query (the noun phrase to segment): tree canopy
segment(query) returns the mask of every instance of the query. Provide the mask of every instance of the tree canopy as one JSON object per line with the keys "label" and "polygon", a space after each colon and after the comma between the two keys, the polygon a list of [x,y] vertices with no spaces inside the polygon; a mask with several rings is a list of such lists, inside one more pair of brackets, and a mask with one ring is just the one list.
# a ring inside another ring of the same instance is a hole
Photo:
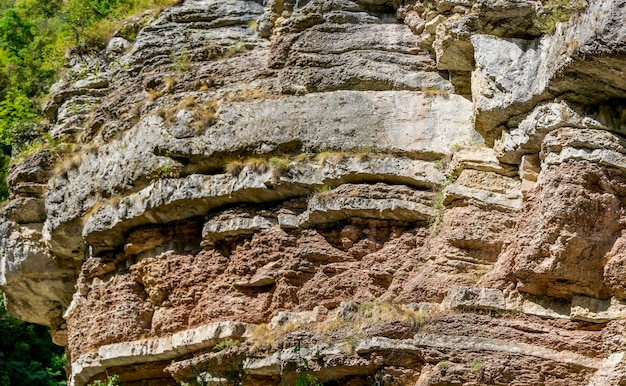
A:
{"label": "tree canopy", "polygon": [[[7,200],[6,176],[10,155],[24,149],[24,138],[32,138],[43,131],[34,124],[41,122],[41,106],[51,85],[63,74],[68,54],[72,53],[82,53],[100,50],[129,16],[150,9],[157,9],[178,0],[0,0],[0,201]],[[25,135],[30,131],[33,135]]]}
{"label": "tree canopy", "polygon": [[58,386],[66,384],[64,367],[65,363],[65,356],[63,348],[54,344],[51,340],[48,328],[38,325],[27,323],[14,318],[8,314],[4,306],[3,295],[0,291],[0,351],[0,386]]}

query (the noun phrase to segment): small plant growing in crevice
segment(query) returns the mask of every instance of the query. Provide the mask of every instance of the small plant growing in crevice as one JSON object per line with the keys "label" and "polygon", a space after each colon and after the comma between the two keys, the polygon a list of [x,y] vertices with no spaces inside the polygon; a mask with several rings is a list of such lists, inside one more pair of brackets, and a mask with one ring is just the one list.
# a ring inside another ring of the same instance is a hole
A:
{"label": "small plant growing in crevice", "polygon": [[316,329],[316,331],[323,334],[327,334],[331,331],[346,330],[350,330],[350,337],[346,338],[345,345],[348,349],[356,346],[358,339],[367,334],[367,330],[376,325],[392,323],[398,322],[407,327],[411,333],[418,331],[427,321],[427,318],[421,311],[410,308],[404,305],[387,302],[373,301],[359,303],[358,307],[355,305],[353,310],[345,315],[341,315],[329,322],[319,325]]}
{"label": "small plant growing in crevice", "polygon": [[308,153],[301,153],[291,158],[295,161],[298,162],[306,162],[311,160],[312,159],[312,155]]}
{"label": "small plant growing in crevice", "polygon": [[157,115],[161,116],[166,121],[172,123],[176,121],[176,118],[179,113],[184,110],[190,113],[192,118],[190,126],[194,128],[197,134],[212,124],[215,120],[216,113],[220,102],[214,99],[202,100],[198,100],[193,96],[186,96],[177,103],[164,108],[157,111]]}
{"label": "small plant growing in crevice", "polygon": [[163,96],[163,92],[159,90],[155,90],[155,89],[150,88],[146,90],[148,94],[148,99],[151,101],[153,101]]}
{"label": "small plant growing in crevice", "polygon": [[181,72],[185,72],[189,70],[191,61],[188,51],[184,49],[177,55],[173,53],[170,56],[171,61],[173,62],[172,69]]}
{"label": "small plant growing in crevice", "polygon": [[369,160],[369,159],[374,152],[374,148],[371,146],[360,146],[350,151],[349,153],[353,154],[357,161],[362,162]]}
{"label": "small plant growing in crevice", "polygon": [[318,380],[314,375],[310,374],[299,374],[295,381],[295,386],[320,386],[324,384],[324,382]]}
{"label": "small plant growing in crevice", "polygon": [[111,376],[107,376],[107,377],[106,381],[98,380],[96,380],[88,385],[89,386],[120,386],[121,384],[119,381],[119,375],[116,374]]}
{"label": "small plant growing in crevice", "polygon": [[166,77],[163,81],[163,85],[164,91],[166,93],[172,93],[177,82],[177,81],[174,77],[168,76],[170,77]]}
{"label": "small plant growing in crevice", "polygon": [[481,371],[484,366],[482,362],[480,361],[473,361],[471,367],[471,368],[473,372],[477,372]]}
{"label": "small plant growing in crevice", "polygon": [[296,378],[295,382],[295,386],[322,386],[325,382],[317,379],[313,374],[304,372],[310,372],[311,370],[308,359],[301,354],[301,350],[300,343],[293,348],[296,358],[295,363],[297,367],[296,372],[300,374]]}
{"label": "small plant growing in crevice", "polygon": [[324,185],[315,189],[315,192],[318,193],[328,193],[332,191],[332,187],[328,185]]}
{"label": "small plant growing in crevice", "polygon": [[[315,154],[308,153],[268,155],[263,155],[245,158],[241,156],[237,159],[225,161],[223,168],[225,172],[233,176],[238,175],[245,166],[252,171],[259,173],[264,173],[271,169],[273,170],[273,178],[275,179],[286,174],[290,169],[293,163],[315,162],[320,165],[329,164],[337,164],[348,158],[351,158],[359,162],[363,162],[369,160],[375,156],[381,156],[381,153],[376,153],[371,146],[362,146],[346,151],[325,151]],[[173,120],[174,114],[182,109],[187,109],[192,110],[194,105],[193,98],[189,97],[182,100],[175,106],[161,110],[159,113],[165,120]],[[322,192],[330,191],[331,187],[322,187],[315,191]]]}
{"label": "small plant growing in crevice", "polygon": [[11,159],[11,164],[15,164],[36,153],[45,151],[49,154],[50,158],[53,163],[52,168],[55,174],[61,174],[80,164],[83,154],[88,152],[90,148],[83,148],[83,151],[78,151],[79,147],[70,136],[65,135],[59,138],[54,138],[48,133],[44,133],[41,137],[24,146],[19,154],[18,154]]}
{"label": "small plant growing in crevice", "polygon": [[276,335],[268,325],[264,323],[256,326],[252,332],[250,339],[252,343],[251,348],[253,351],[264,348],[271,347],[275,343],[276,339]]}
{"label": "small plant growing in crevice", "polygon": [[280,157],[275,156],[268,159],[260,157],[255,157],[243,159],[237,159],[227,162],[224,167],[224,171],[232,176],[238,175],[244,168],[248,168],[250,171],[261,174],[266,172],[272,169],[272,177],[276,179],[288,172],[290,165],[290,159],[285,156]]}
{"label": "small plant growing in crevice", "polygon": [[221,342],[220,342],[213,347],[213,351],[223,351],[231,348],[234,347],[239,344],[239,342],[232,339],[227,339]]}
{"label": "small plant growing in crevice", "polygon": [[209,126],[214,123],[217,110],[219,107],[219,101],[212,99],[203,101],[196,106],[192,113],[193,119],[193,123],[192,125],[198,134]]}
{"label": "small plant growing in crevice", "polygon": [[231,176],[235,176],[239,174],[243,168],[244,166],[243,162],[240,160],[232,160],[226,164],[224,168],[225,172],[231,175]]}
{"label": "small plant growing in crevice", "polygon": [[257,173],[262,174],[266,172],[270,169],[270,166],[269,161],[263,158],[250,158],[244,161],[244,166],[248,168],[252,171]]}
{"label": "small plant growing in crevice", "polygon": [[16,164],[28,157],[45,149],[46,148],[51,149],[57,146],[53,144],[53,140],[54,141],[48,133],[45,133],[42,137],[22,146],[18,154],[13,156],[11,160],[11,164]]}
{"label": "small plant growing in crevice", "polygon": [[224,54],[224,57],[227,58],[236,55],[236,54],[247,50],[246,44],[242,41],[238,41],[238,42],[234,44],[229,47],[228,48]]}
{"label": "small plant growing in crevice", "polygon": [[287,168],[289,165],[290,161],[288,157],[280,157],[274,156],[276,157],[270,157],[269,160],[270,164],[271,164],[276,167],[281,168]]}
{"label": "small plant growing in crevice", "polygon": [[347,157],[347,153],[343,152],[331,151],[325,151],[317,154],[315,158],[318,162],[318,163],[323,164],[327,162],[335,163],[339,163],[340,162]]}
{"label": "small plant growing in crevice", "polygon": [[449,99],[450,97],[450,92],[445,90],[442,90],[434,88],[422,88],[420,91],[427,97],[435,97],[437,96],[442,97],[445,99]]}
{"label": "small plant growing in crevice", "polygon": [[429,220],[428,223],[430,227],[436,230],[440,224],[443,218],[444,208],[444,189],[455,181],[457,177],[453,175],[449,175],[439,189],[435,194],[433,202],[433,214]]}
{"label": "small plant growing in crevice", "polygon": [[374,308],[375,303],[373,302],[363,302],[359,304],[358,308],[358,312],[364,314],[368,314],[372,312]]}
{"label": "small plant growing in crevice", "polygon": [[547,0],[544,4],[543,12],[536,18],[534,25],[543,33],[551,33],[555,30],[557,23],[568,21],[572,15],[582,12],[587,6],[587,2],[584,0]]}
{"label": "small plant growing in crevice", "polygon": [[362,337],[362,334],[357,334],[349,336],[345,342],[345,346],[346,352],[351,353],[353,353],[355,348],[358,343],[359,339],[363,338]]}
{"label": "small plant growing in crevice", "polygon": [[118,36],[130,41],[134,41],[136,38],[142,26],[140,24],[136,23],[126,23],[117,31],[116,36]]}
{"label": "small plant growing in crevice", "polygon": [[289,171],[290,165],[290,161],[288,157],[285,156],[281,157],[273,157],[269,158],[269,162],[273,167],[273,178],[276,179],[284,175]]}
{"label": "small plant growing in crevice", "polygon": [[225,103],[240,102],[248,102],[259,99],[267,98],[268,96],[264,91],[258,88],[243,88],[235,90],[229,92],[222,98]]}
{"label": "small plant growing in crevice", "polygon": [[166,163],[151,170],[147,175],[147,179],[151,184],[159,180],[167,178],[176,178],[180,177],[180,167],[174,163],[171,159],[167,159]]}

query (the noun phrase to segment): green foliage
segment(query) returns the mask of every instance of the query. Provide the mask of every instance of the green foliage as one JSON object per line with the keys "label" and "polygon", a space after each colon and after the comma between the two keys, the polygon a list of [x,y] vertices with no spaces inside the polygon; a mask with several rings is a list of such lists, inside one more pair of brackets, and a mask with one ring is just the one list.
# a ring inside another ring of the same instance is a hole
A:
{"label": "green foliage", "polygon": [[16,88],[12,88],[6,92],[6,96],[4,100],[0,101],[0,140],[3,144],[10,145],[14,144],[15,140],[19,133],[26,129],[25,123],[32,122],[37,116],[35,112],[31,101],[24,91]]}
{"label": "green foliage", "polygon": [[230,46],[226,51],[224,55],[225,57],[229,57],[241,52],[245,51],[247,48],[244,41],[239,41],[238,42]]}
{"label": "green foliage", "polygon": [[443,216],[444,206],[444,189],[449,185],[455,181],[457,177],[453,175],[449,175],[446,180],[441,187],[435,194],[433,205],[433,216],[429,220],[429,225],[436,229],[437,225],[441,222]]}
{"label": "green foliage", "polygon": [[6,179],[10,162],[10,156],[4,154],[0,154],[0,201],[4,201],[8,199],[9,194],[8,187],[6,183]]}
{"label": "green foliage", "polygon": [[176,70],[182,72],[187,72],[190,68],[191,58],[190,58],[187,50],[183,49],[180,54],[176,55],[172,53],[170,58],[173,63],[172,68]]}
{"label": "green foliage", "polygon": [[[180,0],[2,0],[0,6],[0,199],[6,199],[6,173],[7,159],[15,149],[25,146],[23,132],[30,130],[31,124],[41,120],[41,103],[53,82],[58,79],[64,66],[67,52],[87,52],[101,49],[122,25],[125,18],[148,9],[159,9],[166,5],[174,4]],[[124,36],[130,38],[136,35],[138,27],[130,26],[120,32]]]}
{"label": "green foliage", "polygon": [[213,347],[213,351],[221,351],[232,348],[232,347],[236,346],[239,342],[231,339],[227,339],[217,344]]}
{"label": "green foliage", "polygon": [[547,0],[544,4],[544,11],[535,21],[535,25],[542,33],[551,33],[555,30],[557,23],[569,20],[572,15],[582,12],[586,7],[586,0]]}
{"label": "green foliage", "polygon": [[[122,27],[122,19],[147,9],[154,8],[174,3],[170,0],[66,0],[60,12],[63,21],[58,31],[60,38],[71,41],[73,46],[83,53],[102,49],[113,35],[115,31]],[[134,37],[137,31],[129,31],[127,26],[127,30],[122,29],[121,35],[127,37]],[[58,42],[65,49],[70,48],[65,44]]]}
{"label": "green foliage", "polygon": [[49,331],[46,327],[27,323],[11,317],[4,308],[3,295],[0,293],[0,346],[0,386],[24,385],[35,386],[58,386],[66,384],[64,371],[65,357],[63,348],[53,344],[50,337]]}
{"label": "green foliage", "polygon": [[269,160],[270,163],[277,168],[286,169],[288,169],[290,162],[289,158],[287,157],[278,157],[274,156],[276,157],[270,157]]}
{"label": "green foliage", "polygon": [[[75,145],[65,142],[68,140],[68,136],[63,136],[60,138],[53,138],[48,132],[40,133],[34,132],[38,135],[33,139],[23,143],[16,147],[13,152],[14,154],[11,159],[11,163],[19,162],[29,156],[46,149],[53,158],[59,158],[74,150]],[[20,151],[16,155],[16,150]]]}
{"label": "green foliage", "polygon": [[119,379],[119,375],[116,374],[111,376],[107,376],[107,381],[96,380],[92,383],[88,385],[90,386],[119,386],[120,384]]}
{"label": "green foliage", "polygon": [[22,57],[26,54],[25,50],[33,39],[33,31],[34,25],[30,22],[24,21],[15,8],[9,8],[3,12],[2,18],[0,18],[0,47],[3,49],[8,50],[13,54]]}
{"label": "green foliage", "polygon": [[296,358],[295,363],[297,367],[297,372],[300,373],[297,377],[295,381],[295,386],[322,386],[325,382],[317,379],[314,375],[309,373],[304,373],[311,370],[308,361],[305,357],[301,355],[301,348],[299,344],[293,348]]}
{"label": "green foliage", "polygon": [[168,158],[165,164],[155,168],[148,174],[147,178],[150,183],[153,183],[159,180],[167,178],[176,178],[180,177],[180,168],[178,167]]}
{"label": "green foliage", "polygon": [[367,314],[371,313],[374,308],[375,304],[376,303],[369,301],[371,302],[364,302],[359,304],[358,308],[358,312],[362,313],[363,314]]}
{"label": "green foliage", "polygon": [[328,185],[323,185],[323,186],[316,188],[316,192],[319,193],[327,193],[332,191],[332,187]]}
{"label": "green foliage", "polygon": [[310,374],[301,374],[296,378],[295,385],[296,386],[322,386],[324,383],[318,380],[314,375]]}
{"label": "green foliage", "polygon": [[8,197],[8,188],[6,182],[12,148],[29,129],[28,122],[35,120],[36,116],[31,102],[22,90],[14,88],[7,91],[4,99],[0,101],[0,201],[5,201]]}

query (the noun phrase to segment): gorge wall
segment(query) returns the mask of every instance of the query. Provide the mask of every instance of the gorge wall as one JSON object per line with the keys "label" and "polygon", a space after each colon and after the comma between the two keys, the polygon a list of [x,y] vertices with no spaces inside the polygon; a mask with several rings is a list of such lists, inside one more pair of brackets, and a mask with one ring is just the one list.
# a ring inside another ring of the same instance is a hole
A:
{"label": "gorge wall", "polygon": [[[69,385],[82,386],[116,373],[126,385],[226,384],[257,385],[594,385],[626,385],[626,3],[620,0],[561,1],[544,3],[534,0],[186,0],[177,6],[130,20],[102,53],[73,57],[68,75],[54,86],[45,109],[52,136],[63,142],[16,162],[9,175],[11,199],[2,209],[0,283],[10,312],[21,319],[51,326],[55,343],[68,347]],[[544,25],[560,17],[553,3],[560,3],[568,15],[553,29]]]}

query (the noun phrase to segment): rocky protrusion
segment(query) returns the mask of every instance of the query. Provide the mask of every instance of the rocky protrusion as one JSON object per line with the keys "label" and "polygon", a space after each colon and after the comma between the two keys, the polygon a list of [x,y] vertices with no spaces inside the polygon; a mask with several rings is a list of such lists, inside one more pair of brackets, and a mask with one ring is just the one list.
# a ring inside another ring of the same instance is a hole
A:
{"label": "rocky protrusion", "polygon": [[497,174],[493,172],[485,172],[469,169],[463,171],[454,182],[445,187],[444,191],[444,203],[449,204],[457,200],[469,200],[476,204],[517,210],[521,209],[522,203],[522,198],[519,180]]}
{"label": "rocky protrusion", "polygon": [[22,226],[7,220],[0,222],[0,284],[3,288],[8,300],[6,304],[8,311],[17,317],[32,323],[47,325],[54,324],[53,320],[61,315],[64,309],[69,305],[74,288],[74,282],[76,278],[75,267],[67,262],[57,258],[51,254],[46,246],[42,241],[41,224],[31,224]]}
{"label": "rocky protrusion", "polygon": [[[127,21],[103,53],[72,58],[67,76],[54,87],[46,109],[53,137],[73,143],[32,155],[13,166],[9,174],[11,201],[2,209],[0,283],[12,314],[51,326],[56,342],[67,346],[72,363],[72,385],[81,386],[117,373],[125,384],[234,383],[245,385],[300,384],[303,379],[355,385],[514,384],[550,385],[617,384],[623,381],[626,247],[624,212],[626,158],[624,92],[624,8],[619,0],[578,2],[564,15],[552,14],[554,2],[470,0],[402,2],[386,0],[243,1],[187,0],[158,14]],[[556,28],[550,32],[538,23],[551,15]]]}
{"label": "rocky protrusion", "polygon": [[330,223],[351,218],[371,218],[407,222],[426,221],[433,215],[432,202],[432,194],[401,187],[388,186],[384,184],[362,185],[344,184],[340,188],[327,192],[318,193],[310,201],[306,212],[302,213],[302,227],[308,227],[325,223]]}
{"label": "rocky protrusion", "polygon": [[555,33],[534,40],[520,39],[502,39],[494,36],[473,35],[471,39],[475,52],[476,68],[472,75],[472,90],[476,111],[476,127],[489,146],[499,137],[503,128],[512,117],[529,112],[539,103],[559,95],[564,95],[572,101],[589,105],[609,102],[613,98],[624,98],[626,94],[625,78],[620,74],[624,64],[624,45],[626,37],[623,22],[626,11],[619,0],[590,2],[587,9],[567,24],[558,24]]}
{"label": "rocky protrusion", "polygon": [[48,151],[42,151],[29,156],[20,162],[12,166],[9,171],[7,178],[7,183],[11,198],[20,197],[27,197],[42,198],[44,194],[48,180],[52,174],[53,158]]}

